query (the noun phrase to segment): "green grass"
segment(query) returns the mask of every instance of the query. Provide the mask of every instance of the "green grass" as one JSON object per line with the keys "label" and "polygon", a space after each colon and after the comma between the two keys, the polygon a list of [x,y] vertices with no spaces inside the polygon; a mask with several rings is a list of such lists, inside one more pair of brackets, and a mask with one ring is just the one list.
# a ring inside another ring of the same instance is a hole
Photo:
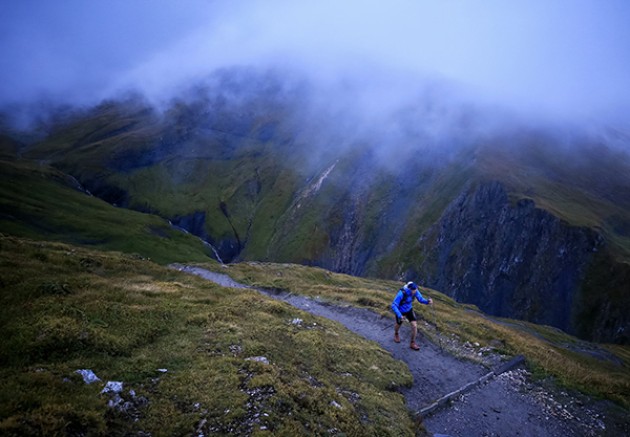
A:
{"label": "green grass", "polygon": [[[362,176],[353,175],[355,164],[362,161],[366,151],[362,144],[345,150],[343,156],[335,156],[334,148],[312,157],[313,133],[296,133],[291,126],[282,122],[286,108],[273,105],[255,113],[251,124],[240,125],[228,109],[217,110],[209,121],[201,109],[206,103],[202,91],[198,100],[175,103],[163,118],[148,109],[143,102],[133,100],[105,103],[59,125],[47,138],[24,149],[25,156],[46,161],[83,181],[102,187],[116,187],[128,193],[131,208],[154,212],[166,217],[183,216],[200,210],[206,213],[206,231],[217,242],[235,243],[234,227],[242,242],[247,240],[243,258],[312,263],[330,255],[329,230],[321,227],[339,220],[339,209],[345,210]],[[376,177],[357,209],[363,216],[358,231],[366,246],[374,236],[386,234],[389,223],[381,222],[383,207],[402,198],[413,206],[403,218],[393,217],[388,220],[406,220],[402,234],[390,235],[398,241],[394,248],[371,259],[366,269],[369,274],[392,277],[422,261],[415,245],[418,237],[437,221],[444,209],[461,191],[469,180],[480,178],[502,181],[514,199],[531,198],[538,205],[574,226],[587,226],[602,232],[619,260],[630,261],[629,169],[626,155],[590,143],[566,150],[544,134],[524,131],[513,137],[499,138],[476,148],[463,149],[445,165],[416,157],[408,165],[418,167],[417,180],[401,186],[392,175]],[[340,158],[338,165],[325,184],[338,184],[337,190],[325,189],[304,206],[314,210],[293,217],[289,207],[304,181]],[[277,123],[278,131],[267,141],[260,140],[256,133],[267,123]],[[0,144],[9,150],[16,148],[9,137]],[[227,220],[219,206],[223,201],[232,216]],[[313,163],[307,174],[299,174],[305,162]],[[154,153],[161,154],[158,162],[143,159]],[[225,136],[203,133],[208,128],[223,132]],[[380,172],[373,164],[370,177]],[[124,167],[130,161],[132,169]]]}
{"label": "green grass", "polygon": [[24,150],[26,157],[33,158],[43,157],[52,162],[62,162],[78,171],[87,168],[96,168],[103,169],[106,163],[114,156],[122,152],[132,150],[141,150],[147,146],[150,141],[158,135],[158,116],[141,102],[131,99],[123,102],[105,102],[96,107],[69,117],[57,123],[53,130],[44,141],[34,143]]}
{"label": "green grass", "polygon": [[211,259],[211,254],[198,239],[173,229],[166,221],[158,217],[112,206],[103,201],[72,188],[69,178],[62,173],[47,166],[27,161],[0,161],[0,232],[32,238],[50,239],[109,250],[118,250],[150,258],[160,263],[195,260],[200,261]]}
{"label": "green grass", "polygon": [[[341,324],[318,318],[249,290],[229,289],[125,254],[90,250],[74,246],[4,237],[0,238],[1,303],[0,316],[3,338],[0,348],[0,377],[4,382],[0,397],[0,432],[4,435],[45,435],[74,434],[105,435],[149,432],[153,435],[191,435],[199,427],[205,434],[304,435],[327,435],[332,428],[345,435],[414,435],[414,425],[396,388],[412,382],[407,368],[375,344],[350,333]],[[125,413],[107,407],[108,396],[100,393],[104,383],[85,385],[75,371],[79,369],[92,369],[102,380],[124,381],[123,399],[131,401],[130,389],[148,401]],[[247,360],[258,355],[268,358],[269,364]],[[295,317],[304,320],[300,326],[290,323]]]}
{"label": "green grass", "polygon": [[594,144],[583,144],[564,150],[546,142],[544,138],[534,138],[525,146],[518,148],[505,147],[505,144],[494,144],[481,149],[479,167],[484,177],[501,181],[507,186],[511,198],[515,200],[526,198],[533,199],[537,206],[550,212],[573,226],[589,227],[601,232],[609,244],[615,256],[622,260],[630,261],[630,167],[627,153],[610,149]]}
{"label": "green grass", "polygon": [[[480,312],[473,306],[459,303],[437,291],[425,289],[424,294],[435,299],[434,314],[428,307],[420,306],[419,312],[423,318],[429,322],[429,327],[420,324],[426,335],[437,343],[436,331],[432,326],[436,321],[439,332],[444,339],[456,338],[460,344],[466,341],[477,342],[482,346],[497,345],[499,352],[511,355],[523,354],[537,374],[554,376],[561,385],[593,395],[615,401],[626,408],[630,408],[630,347],[592,344],[579,340],[552,327],[541,326],[521,321],[494,321]],[[369,309],[384,316],[393,317],[390,308],[395,292],[402,286],[401,282],[363,278],[329,272],[322,269],[289,264],[240,263],[229,265],[227,273],[237,281],[259,287],[284,290],[341,304],[348,304]],[[588,345],[592,349],[604,348],[614,353],[624,364],[618,364],[576,352],[570,346],[577,343]],[[223,269],[210,265],[204,266],[225,273]],[[459,350],[455,348],[451,352],[458,354]]]}
{"label": "green grass", "polygon": [[[225,141],[196,135],[196,120],[186,120],[187,106],[173,107],[175,117],[164,123],[141,107],[105,104],[86,117],[60,127],[43,142],[23,149],[25,156],[44,159],[84,180],[99,181],[128,190],[132,206],[166,215],[182,215],[202,210],[206,213],[206,229],[216,240],[234,238],[232,228],[218,205],[224,201],[241,239],[248,238],[243,258],[311,263],[336,256],[329,247],[331,231],[339,230],[353,194],[348,184],[358,184],[352,173],[364,150],[359,147],[344,157],[318,193],[297,212],[289,209],[294,196],[313,174],[301,174],[296,170],[311,150],[308,137],[280,144],[266,144],[255,139],[255,129]],[[474,151],[464,149],[462,164],[433,168],[410,185],[394,183],[388,174],[376,174],[367,196],[351,206],[364,221],[356,231],[366,243],[389,249],[371,258],[366,273],[392,278],[424,261],[416,245],[419,238],[469,182],[484,179],[498,180],[505,184],[512,199],[529,198],[571,225],[591,227],[603,233],[618,260],[629,262],[630,253],[627,157],[618,157],[608,151],[585,149],[591,154],[581,162],[534,138],[527,147],[506,148],[512,139]],[[0,232],[33,238],[48,239],[138,254],[160,263],[207,260],[209,253],[196,239],[171,230],[164,221],[152,216],[115,208],[68,187],[67,177],[51,168],[27,162],[2,162],[0,192]],[[492,341],[496,336],[511,351],[526,350],[532,364],[562,379],[562,350],[554,361],[548,347],[555,347],[556,342],[520,336],[486,324],[484,320],[460,312],[465,308],[441,296],[440,328],[470,340]],[[372,293],[373,283],[327,284],[332,279],[320,274],[309,294],[326,293],[331,298],[388,312],[387,294]],[[608,383],[580,368],[564,380],[568,383],[627,402],[627,378],[622,377],[608,389]],[[130,170],[116,169],[116,157],[137,158],[161,144],[162,137],[179,147],[159,163]],[[387,220],[397,221],[402,206],[381,222],[383,207],[398,202],[414,205],[399,233],[392,233]],[[608,264],[596,268],[594,291],[610,290]],[[288,285],[282,276],[265,280],[272,286],[302,291],[309,277]],[[1,145],[6,156],[13,156],[20,146],[4,139]],[[615,295],[625,292],[623,271],[615,276]],[[320,171],[333,161],[333,156],[319,157]],[[273,121],[277,114],[267,114],[259,122]],[[610,300],[601,292],[596,300],[606,303]],[[283,138],[293,138],[292,132],[284,132]],[[227,120],[225,129],[235,128]],[[628,300],[622,296],[613,302]]]}
{"label": "green grass", "polygon": [[246,259],[269,259],[269,247],[273,236],[277,231],[278,224],[283,214],[288,208],[293,198],[295,187],[298,186],[297,177],[293,172],[284,169],[275,174],[271,172],[261,175],[263,190],[252,222],[250,235],[253,237],[249,239],[242,255]]}

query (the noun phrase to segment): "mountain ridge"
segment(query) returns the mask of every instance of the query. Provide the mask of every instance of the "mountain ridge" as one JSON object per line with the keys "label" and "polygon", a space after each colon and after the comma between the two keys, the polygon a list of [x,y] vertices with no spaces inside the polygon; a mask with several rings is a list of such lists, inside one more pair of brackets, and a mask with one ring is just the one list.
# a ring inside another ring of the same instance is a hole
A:
{"label": "mountain ridge", "polygon": [[[584,225],[602,237],[618,278],[623,278],[630,252],[630,211],[624,198],[630,184],[623,170],[629,167],[627,155],[591,141],[580,149],[556,149],[551,135],[533,132],[474,137],[466,144],[440,150],[433,147],[424,127],[410,125],[411,135],[403,138],[417,147],[401,142],[387,146],[377,144],[384,136],[344,139],[338,129],[326,130],[326,117],[300,127],[300,109],[295,102],[309,96],[303,89],[297,96],[277,89],[266,78],[243,85],[244,78],[235,78],[227,88],[203,88],[190,100],[179,100],[160,114],[141,103],[130,104],[110,102],[55,128],[45,140],[22,147],[20,153],[31,159],[43,160],[77,178],[92,194],[118,206],[154,213],[183,227],[215,246],[224,261],[252,260],[302,263],[353,274],[415,280],[418,273],[429,278],[446,273],[417,268],[428,264],[434,248],[423,249],[419,242],[472,185],[488,181],[501,184],[505,193],[500,195],[504,214],[534,202],[533,212],[543,209],[560,220],[559,225],[569,233]],[[587,316],[587,323],[571,311],[570,321],[541,317],[542,307],[525,315],[532,320],[550,320],[559,327],[586,337],[628,343],[628,333],[618,331],[629,323],[625,318],[611,328],[599,317]],[[562,302],[587,302],[581,297],[591,277],[601,277],[598,270],[583,264],[583,278],[554,289],[545,284],[542,294],[572,296]],[[615,289],[604,291],[627,309],[627,290],[620,279],[611,279]],[[589,152],[574,165],[560,165],[583,149]],[[478,296],[494,289],[489,283],[479,283],[475,291]],[[588,167],[588,156],[594,156],[607,167]],[[445,278],[440,283],[446,293],[456,294]],[[539,238],[531,232],[522,242],[529,244]],[[525,271],[512,281],[527,283]],[[490,277],[481,265],[475,275]],[[519,313],[518,308],[511,308],[504,316]],[[532,258],[521,262],[537,268]],[[529,293],[540,287],[531,284]],[[610,170],[611,177],[600,177]],[[328,142],[321,150],[316,145]],[[487,244],[501,244],[500,239]]]}

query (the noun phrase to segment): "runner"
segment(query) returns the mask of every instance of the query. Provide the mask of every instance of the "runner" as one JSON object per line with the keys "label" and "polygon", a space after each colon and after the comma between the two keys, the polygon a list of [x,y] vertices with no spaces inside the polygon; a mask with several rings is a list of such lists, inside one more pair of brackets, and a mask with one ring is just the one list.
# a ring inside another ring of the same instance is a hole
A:
{"label": "runner", "polygon": [[396,343],[400,343],[399,329],[403,322],[403,316],[407,318],[411,324],[412,330],[410,345],[410,348],[417,351],[421,348],[415,342],[417,331],[417,318],[412,306],[414,298],[418,300],[421,304],[430,305],[433,303],[432,298],[426,299],[421,295],[417,285],[413,282],[408,282],[404,287],[399,290],[393,302],[391,307],[396,316],[396,320],[394,340]]}

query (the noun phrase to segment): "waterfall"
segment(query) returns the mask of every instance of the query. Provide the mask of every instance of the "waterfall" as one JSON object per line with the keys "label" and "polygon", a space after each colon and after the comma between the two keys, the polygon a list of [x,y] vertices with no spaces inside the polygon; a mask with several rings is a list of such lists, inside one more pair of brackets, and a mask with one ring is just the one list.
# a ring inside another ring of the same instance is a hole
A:
{"label": "waterfall", "polygon": [[172,228],[193,236],[198,239],[206,246],[210,248],[214,254],[216,259],[220,264],[224,265],[224,263],[215,247],[207,241],[195,235],[190,233],[188,230],[179,226],[175,225],[169,220],[170,221],[168,221]]}

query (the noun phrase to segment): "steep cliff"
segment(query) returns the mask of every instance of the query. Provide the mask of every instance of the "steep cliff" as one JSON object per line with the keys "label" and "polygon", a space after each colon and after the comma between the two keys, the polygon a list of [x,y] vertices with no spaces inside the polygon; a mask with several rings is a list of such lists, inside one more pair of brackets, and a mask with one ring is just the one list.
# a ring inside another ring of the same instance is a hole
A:
{"label": "steep cliff", "polygon": [[[472,184],[445,210],[442,216],[419,240],[418,249],[424,258],[417,271],[422,285],[442,290],[459,301],[474,304],[492,315],[523,319],[560,328],[566,331],[593,337],[593,330],[597,331],[600,340],[621,340],[623,333],[620,327],[627,326],[628,317],[619,315],[612,322],[596,308],[588,309],[588,291],[583,291],[584,284],[592,282],[597,269],[594,265],[595,257],[607,251],[604,239],[592,229],[571,226],[544,210],[537,208],[533,201],[526,199],[511,202],[505,189],[498,181]],[[584,311],[599,314],[586,324],[582,323]],[[610,303],[600,305],[609,309]],[[607,309],[608,316],[615,312]]]}

